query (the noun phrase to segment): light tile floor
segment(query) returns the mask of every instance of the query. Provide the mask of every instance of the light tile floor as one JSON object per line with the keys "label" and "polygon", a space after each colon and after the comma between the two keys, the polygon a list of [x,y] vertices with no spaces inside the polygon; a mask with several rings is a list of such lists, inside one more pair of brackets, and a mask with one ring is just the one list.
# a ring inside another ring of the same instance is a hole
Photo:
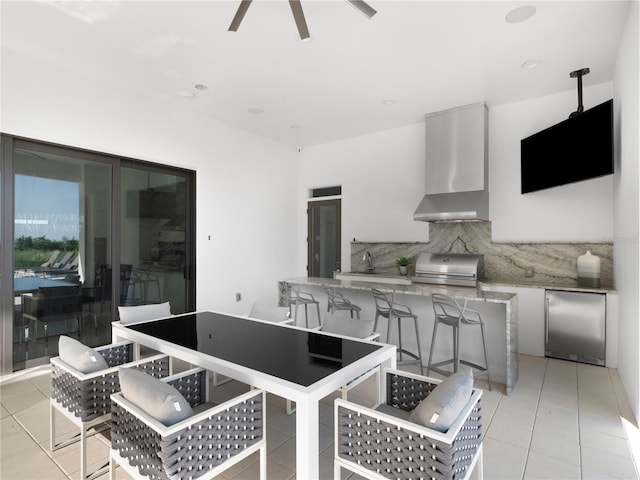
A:
{"label": "light tile floor", "polygon": [[[519,363],[519,379],[511,396],[505,396],[499,391],[483,391],[483,411],[485,426],[484,453],[484,478],[489,479],[639,479],[633,459],[631,437],[635,438],[638,431],[616,370],[551,359],[522,356]],[[79,452],[77,443],[50,454],[48,437],[49,373],[47,367],[32,372],[6,377],[0,380],[0,476],[2,480],[79,479]],[[275,480],[295,479],[295,415],[286,416],[284,399],[270,395],[267,408],[268,479]],[[322,402],[320,415],[321,479],[331,479],[333,472],[333,414],[331,397]],[[220,480],[258,479],[257,457],[253,455],[221,475]],[[89,439],[89,468],[96,468],[104,463],[108,455],[107,440],[98,436]],[[230,382],[216,388],[213,400],[220,401],[247,390],[246,385]],[[374,384],[365,382],[350,395],[349,399],[366,404]],[[74,431],[72,424],[58,416],[58,431],[60,436]],[[128,479],[128,475],[118,468],[116,479]]]}

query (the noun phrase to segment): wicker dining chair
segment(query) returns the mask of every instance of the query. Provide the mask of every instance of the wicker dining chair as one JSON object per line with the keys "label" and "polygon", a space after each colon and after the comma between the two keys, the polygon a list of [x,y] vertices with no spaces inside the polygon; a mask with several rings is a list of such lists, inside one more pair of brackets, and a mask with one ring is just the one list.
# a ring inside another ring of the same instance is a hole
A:
{"label": "wicker dining chair", "polygon": [[[98,476],[106,472],[106,467],[87,475],[87,438],[108,428],[111,412],[110,395],[119,390],[118,368],[123,367],[140,369],[156,377],[168,376],[170,372],[170,358],[166,355],[156,355],[133,362],[135,348],[132,341],[98,347],[94,349],[104,360],[107,368],[90,373],[84,373],[58,357],[51,358],[50,437],[50,448],[52,452],[76,442],[80,441],[80,475],[82,480]],[[57,444],[55,426],[56,411],[80,428],[80,433]]]}
{"label": "wicker dining chair", "polygon": [[384,376],[386,383],[386,401],[375,410],[341,399],[335,399],[335,429],[334,480],[341,479],[341,469],[344,468],[363,477],[376,480],[391,479],[428,479],[449,480],[468,479],[472,471],[477,467],[477,478],[483,478],[482,452],[482,427],[481,400],[482,390],[473,388],[468,400],[445,432],[416,423],[410,418],[410,414],[435,388],[442,381],[398,370],[384,369]]}
{"label": "wicker dining chair", "polygon": [[[260,458],[260,479],[266,479],[266,456],[265,417],[266,396],[264,391],[257,389],[247,392],[219,405],[208,403],[208,385],[207,370],[196,368],[165,378],[161,379],[175,388],[193,409],[189,416],[168,426],[142,408],[123,391],[112,395],[112,406],[110,468],[110,479],[114,480],[117,464],[134,478],[144,478],[156,480],[177,479],[191,479],[208,480],[257,451]],[[149,402],[145,402],[145,408],[149,410]]]}

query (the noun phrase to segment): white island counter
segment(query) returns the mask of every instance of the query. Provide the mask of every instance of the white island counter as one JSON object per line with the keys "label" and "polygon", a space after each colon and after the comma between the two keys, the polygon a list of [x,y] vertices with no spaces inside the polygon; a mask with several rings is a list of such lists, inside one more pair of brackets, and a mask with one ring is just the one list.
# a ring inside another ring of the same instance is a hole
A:
{"label": "white island counter", "polygon": [[[321,304],[321,311],[326,311],[326,296],[322,289],[322,284],[335,287],[348,298],[362,308],[361,318],[375,318],[375,307],[371,293],[373,288],[396,294],[396,302],[408,305],[419,316],[420,344],[423,354],[423,362],[426,368],[433,329],[434,315],[430,295],[436,292],[454,297],[462,306],[466,301],[469,307],[480,312],[485,323],[485,330],[490,367],[493,381],[504,384],[506,393],[510,394],[518,378],[517,349],[517,331],[518,319],[517,294],[492,291],[484,291],[480,288],[413,283],[407,284],[387,283],[378,278],[373,281],[367,281],[367,275],[343,274],[345,279],[333,279],[310,277],[300,277],[288,279],[281,284],[281,301],[287,298],[285,284],[299,285],[302,291],[310,291]],[[461,332],[460,349],[462,358],[468,358],[476,363],[483,363],[482,352],[479,329],[464,327]],[[451,357],[452,348],[450,328],[440,328],[438,334],[438,341],[434,354],[434,361]],[[414,328],[406,327],[403,332],[403,347],[416,347]],[[378,330],[383,333],[380,340],[386,339],[386,319],[380,319]],[[310,311],[310,322],[316,315]]]}

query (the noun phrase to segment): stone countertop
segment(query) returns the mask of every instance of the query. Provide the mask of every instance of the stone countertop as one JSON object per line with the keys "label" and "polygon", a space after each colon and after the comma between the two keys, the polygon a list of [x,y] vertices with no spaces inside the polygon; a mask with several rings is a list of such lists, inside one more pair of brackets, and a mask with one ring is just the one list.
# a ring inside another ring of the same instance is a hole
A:
{"label": "stone countertop", "polygon": [[346,289],[365,290],[378,289],[384,292],[391,292],[399,294],[429,296],[433,293],[438,293],[450,296],[454,298],[466,300],[505,303],[511,302],[517,295],[512,293],[485,291],[475,287],[469,287],[413,283],[409,285],[355,280],[338,280],[325,278],[311,277],[296,277],[298,278],[286,279],[287,283],[302,285],[311,285],[315,286],[328,285]]}
{"label": "stone countertop", "polygon": [[479,288],[483,285],[501,287],[499,286],[525,288],[537,288],[553,290],[561,290],[578,292],[610,294],[617,294],[618,292],[612,287],[603,286],[598,288],[577,286],[577,282],[560,282],[556,283],[552,282],[545,282],[543,283],[523,280],[518,282],[510,281],[501,282],[499,281],[488,281],[479,283]]}
{"label": "stone countertop", "polygon": [[[602,286],[598,288],[578,286],[576,281],[561,281],[553,282],[549,281],[545,282],[533,281],[526,279],[515,281],[511,280],[507,281],[491,280],[479,282],[478,286],[479,290],[483,285],[492,286],[501,286],[521,288],[539,288],[553,290],[561,290],[590,293],[617,294],[617,290],[610,286]],[[362,277],[365,282],[367,277],[375,276],[387,278],[391,278],[397,280],[410,280],[410,277],[397,275],[376,274],[372,274],[360,272],[339,272],[343,275]],[[411,285],[427,285],[414,282]],[[464,289],[469,287],[460,287]]]}

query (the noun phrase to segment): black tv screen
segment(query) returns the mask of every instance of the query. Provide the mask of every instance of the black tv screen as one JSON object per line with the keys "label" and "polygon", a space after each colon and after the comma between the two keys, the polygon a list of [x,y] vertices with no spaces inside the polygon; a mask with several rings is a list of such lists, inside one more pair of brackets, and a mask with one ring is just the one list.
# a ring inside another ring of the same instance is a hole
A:
{"label": "black tv screen", "polygon": [[601,104],[521,140],[521,190],[522,194],[589,179],[614,173],[613,142],[613,100],[609,100]]}

